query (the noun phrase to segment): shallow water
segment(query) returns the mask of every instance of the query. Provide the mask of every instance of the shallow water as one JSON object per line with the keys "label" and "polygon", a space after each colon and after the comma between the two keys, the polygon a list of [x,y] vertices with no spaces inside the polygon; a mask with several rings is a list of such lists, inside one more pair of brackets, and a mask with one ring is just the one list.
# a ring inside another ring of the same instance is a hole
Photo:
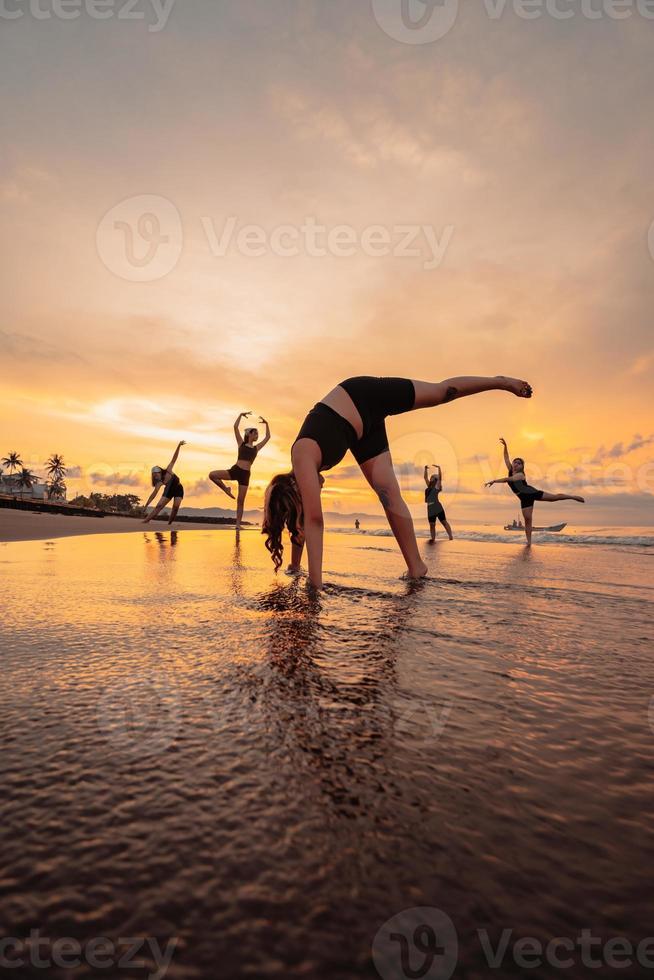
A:
{"label": "shallow water", "polygon": [[[654,934],[651,900],[653,748],[652,553],[640,548],[538,546],[529,554],[515,544],[466,541],[422,543],[433,577],[415,586],[397,580],[403,566],[391,540],[328,533],[325,593],[310,597],[303,581],[274,576],[257,532],[244,533],[239,547],[228,531],[180,531],[0,545],[2,785],[0,916],[6,934],[23,938],[34,928],[50,938],[149,937],[178,940],[169,978],[306,977],[314,980],[377,976],[372,956],[385,980],[411,976],[446,977],[627,975],[605,964],[588,972],[576,951],[572,968],[526,970],[515,962],[512,943],[520,937],[576,937],[584,927],[605,940],[625,936],[635,943]],[[504,928],[514,930],[502,967],[490,969],[479,929],[496,945]],[[415,923],[434,922],[441,950],[428,971]],[[52,967],[47,975],[59,978],[106,975],[84,966],[74,972]],[[151,967],[115,969],[109,976],[146,976]],[[418,945],[402,965],[400,934]],[[26,965],[20,977],[44,976],[43,970]]]}

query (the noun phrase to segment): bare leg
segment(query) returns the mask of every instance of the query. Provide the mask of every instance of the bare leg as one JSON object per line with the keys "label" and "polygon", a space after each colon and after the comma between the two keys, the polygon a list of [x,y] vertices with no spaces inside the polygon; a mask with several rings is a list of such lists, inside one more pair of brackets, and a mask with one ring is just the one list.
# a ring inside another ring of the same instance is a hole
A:
{"label": "bare leg", "polygon": [[176,518],[182,502],[182,498],[178,497],[174,499],[174,503],[172,509],[170,518],[168,523],[170,525],[174,522]]}
{"label": "bare leg", "polygon": [[244,504],[248,490],[248,486],[239,485],[238,490],[236,524],[236,529],[240,531],[244,508]]}
{"label": "bare leg", "polygon": [[422,578],[429,570],[419,554],[413,521],[407,506],[403,499],[392,464],[390,452],[386,452],[360,465],[365,477],[379,498],[385,511],[387,519],[406,562],[409,578]]}
{"label": "bare leg", "polygon": [[162,510],[166,507],[169,502],[168,498],[162,498],[153,511],[144,521],[144,523],[148,523],[157,517]]}
{"label": "bare leg", "polygon": [[567,500],[573,500],[581,503],[585,503],[585,499],[581,496],[561,494],[553,494],[545,492],[543,494],[542,501],[547,502],[555,502]]}
{"label": "bare leg", "polygon": [[440,517],[439,519],[441,523],[445,529],[448,535],[450,541],[453,540],[453,535],[451,527],[449,523],[445,517]]}
{"label": "bare leg", "polygon": [[454,400],[487,391],[498,390],[506,391],[523,398],[530,398],[532,394],[531,386],[525,381],[518,379],[503,377],[469,377],[465,376],[452,378],[436,383],[417,381],[413,381],[416,394],[414,409],[437,406]]}
{"label": "bare leg", "polygon": [[232,490],[223,481],[232,479],[228,471],[224,470],[217,470],[211,472],[209,475],[209,479],[226,494],[233,499],[235,499]]}
{"label": "bare leg", "polygon": [[430,543],[434,543],[436,536],[436,526],[435,521],[430,521]]}
{"label": "bare leg", "polygon": [[301,496],[303,515],[303,526],[308,559],[309,579],[315,588],[322,589],[323,540],[324,536],[324,519],[321,501],[321,492],[322,486],[319,468],[321,461],[321,452],[317,444],[312,439],[300,439],[294,446],[292,452],[293,471]]}
{"label": "bare leg", "polygon": [[527,542],[527,546],[530,547],[532,538],[533,516],[533,507],[534,506],[522,509],[523,518],[524,518],[525,531]]}

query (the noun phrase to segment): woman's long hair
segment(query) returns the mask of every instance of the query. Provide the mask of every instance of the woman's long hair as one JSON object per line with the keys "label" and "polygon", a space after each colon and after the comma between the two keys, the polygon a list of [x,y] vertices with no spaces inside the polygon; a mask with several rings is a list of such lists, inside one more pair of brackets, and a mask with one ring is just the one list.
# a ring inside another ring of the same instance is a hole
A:
{"label": "woman's long hair", "polygon": [[157,473],[153,470],[151,474],[151,480],[153,488],[164,482],[167,475],[167,470],[163,468],[159,467]]}
{"label": "woman's long hair", "polygon": [[299,545],[302,541],[300,528],[302,516],[302,505],[300,495],[293,472],[274,476],[266,490],[264,508],[264,518],[262,528],[262,534],[266,535],[265,546],[270,553],[276,570],[281,566],[283,559],[283,550],[282,535],[285,528],[288,529],[292,542]]}

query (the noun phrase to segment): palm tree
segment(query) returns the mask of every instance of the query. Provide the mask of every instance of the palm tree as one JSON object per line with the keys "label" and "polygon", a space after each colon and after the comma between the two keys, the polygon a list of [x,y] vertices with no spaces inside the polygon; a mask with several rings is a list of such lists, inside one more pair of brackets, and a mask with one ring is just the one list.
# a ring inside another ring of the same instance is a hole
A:
{"label": "palm tree", "polygon": [[53,478],[48,485],[48,494],[49,498],[61,499],[65,498],[67,487],[66,483],[62,480]]}
{"label": "palm tree", "polygon": [[52,479],[52,483],[61,482],[67,473],[67,468],[65,464],[63,456],[60,454],[52,454],[50,458],[46,462],[46,469]]}
{"label": "palm tree", "polygon": [[33,485],[38,479],[34,473],[27,468],[22,468],[22,469],[17,478],[17,483],[21,491],[21,501],[23,498],[23,493],[25,489],[32,489]]}
{"label": "palm tree", "polygon": [[18,452],[11,452],[1,461],[3,466],[8,468],[11,475],[16,469],[23,467],[23,462]]}

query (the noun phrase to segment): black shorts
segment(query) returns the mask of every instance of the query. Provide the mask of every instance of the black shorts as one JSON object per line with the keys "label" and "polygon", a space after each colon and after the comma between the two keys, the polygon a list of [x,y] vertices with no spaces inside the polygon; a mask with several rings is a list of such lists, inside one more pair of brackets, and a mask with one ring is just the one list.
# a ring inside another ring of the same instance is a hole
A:
{"label": "black shorts", "polygon": [[174,477],[164,486],[163,495],[163,499],[169,501],[175,499],[184,499],[184,488],[178,478]]}
{"label": "black shorts", "polygon": [[542,500],[544,492],[541,490],[535,490],[519,494],[521,508],[524,509],[532,507],[536,501]]}
{"label": "black shorts", "polygon": [[348,393],[361,417],[363,424],[362,438],[358,440],[352,451],[357,462],[361,464],[389,450],[389,444],[384,420],[389,416],[403,414],[412,410],[415,404],[415,389],[412,381],[403,378],[362,376],[348,379],[341,383],[341,387]]}
{"label": "black shorts", "polygon": [[428,519],[429,523],[435,523],[438,519],[442,522],[446,521],[446,515],[443,507],[434,510],[430,508],[428,510]]}
{"label": "black shorts", "polygon": [[241,467],[237,463],[228,470],[230,478],[236,481],[241,486],[249,486],[251,474],[251,472]]}
{"label": "black shorts", "polygon": [[389,445],[385,425],[386,417],[411,411],[415,403],[415,391],[413,383],[409,380],[400,378],[380,378],[364,376],[346,379],[340,385],[349,395],[361,417],[363,425],[362,438],[358,439],[356,432],[349,422],[328,406],[318,402],[306,418],[296,440],[308,438],[318,443],[322,454],[321,471],[330,469],[340,463],[349,448],[360,465],[389,450]]}

